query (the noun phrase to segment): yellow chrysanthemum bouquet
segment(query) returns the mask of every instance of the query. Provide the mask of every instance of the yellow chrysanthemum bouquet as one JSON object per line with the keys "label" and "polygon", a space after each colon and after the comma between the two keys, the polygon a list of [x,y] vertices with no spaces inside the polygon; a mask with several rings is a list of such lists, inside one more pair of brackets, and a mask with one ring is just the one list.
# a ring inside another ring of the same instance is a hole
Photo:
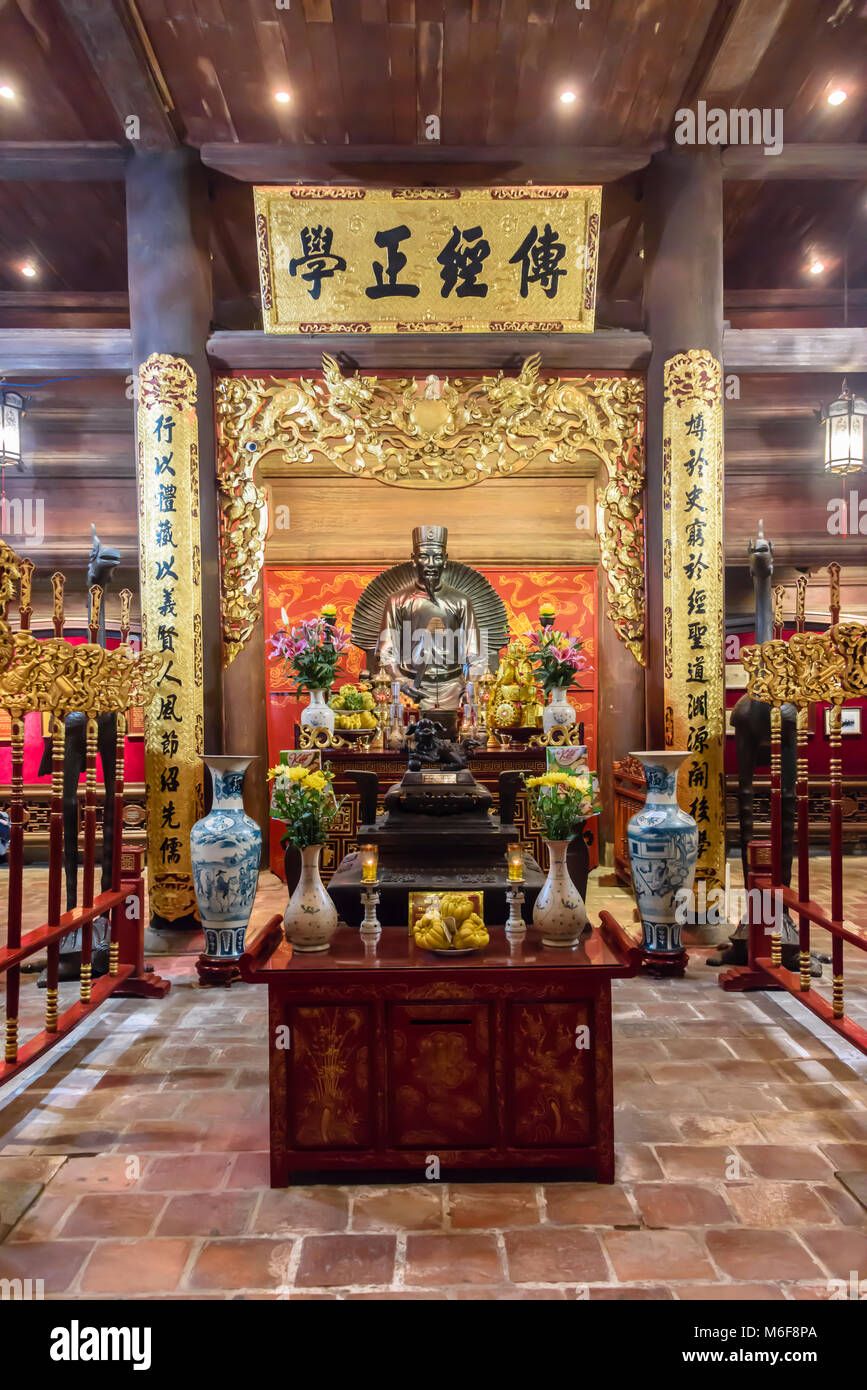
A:
{"label": "yellow chrysanthemum bouquet", "polygon": [[535,815],[547,840],[557,841],[569,839],[575,832],[578,825],[601,809],[596,775],[587,768],[576,772],[554,771],[524,779]]}
{"label": "yellow chrysanthemum bouquet", "polygon": [[267,772],[268,780],[271,785],[271,818],[284,822],[286,829],[281,839],[284,844],[290,843],[299,849],[324,843],[345,799],[336,799],[333,790],[333,774],[329,764],[324,768],[278,764]]}

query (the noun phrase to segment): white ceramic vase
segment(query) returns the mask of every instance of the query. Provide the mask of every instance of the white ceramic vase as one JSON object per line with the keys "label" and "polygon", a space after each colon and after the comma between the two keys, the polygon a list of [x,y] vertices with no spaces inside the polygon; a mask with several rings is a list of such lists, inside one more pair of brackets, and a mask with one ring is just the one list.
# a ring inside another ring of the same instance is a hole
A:
{"label": "white ceramic vase", "polygon": [[544,732],[549,733],[555,728],[566,728],[574,726],[577,717],[574,709],[567,699],[568,687],[553,687],[551,693],[550,702],[544,707],[542,718]]}
{"label": "white ceramic vase", "polygon": [[565,861],[569,840],[546,841],[549,865],[547,879],[535,902],[533,910],[533,924],[541,933],[543,946],[570,948],[576,946],[587,922],[587,916],[584,900],[572,880]]}
{"label": "white ceramic vase", "polygon": [[335,714],[328,704],[329,689],[314,689],[309,692],[309,703],[301,710],[300,723],[302,727],[314,729],[324,728],[333,734],[335,727]]}
{"label": "white ceramic vase", "polygon": [[284,934],[296,952],[318,952],[328,950],[338,925],[338,912],[321,879],[319,869],[320,856],[323,846],[318,844],[301,849],[301,876],[284,912]]}

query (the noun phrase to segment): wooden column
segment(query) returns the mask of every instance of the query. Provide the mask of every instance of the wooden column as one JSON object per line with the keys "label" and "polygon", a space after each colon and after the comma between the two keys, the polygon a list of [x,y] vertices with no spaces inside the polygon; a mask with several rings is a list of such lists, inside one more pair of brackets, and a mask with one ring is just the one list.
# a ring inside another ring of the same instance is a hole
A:
{"label": "wooden column", "polygon": [[707,349],[720,362],[722,357],[723,279],[722,169],[719,148],[668,149],[653,156],[645,178],[645,328],[651,339],[651,354],[647,377],[647,512],[646,516],[648,660],[646,682],[646,747],[664,747],[663,681],[662,518],[662,460],[664,365],[671,356],[694,349]]}
{"label": "wooden column", "polygon": [[265,776],[268,765],[267,727],[266,723],[267,669],[264,619],[260,616],[254,626],[248,641],[223,672],[224,710],[224,745],[226,749],[242,749],[244,753],[258,756],[259,762],[253,764],[245,781],[244,792],[245,811],[259,824],[262,831],[262,865],[268,862],[270,825],[268,789]]}
{"label": "wooden column", "polygon": [[607,614],[604,595],[605,575],[599,572],[599,634],[597,742],[597,762],[602,804],[599,823],[600,841],[600,862],[614,864],[614,810],[613,763],[630,752],[644,747],[644,671],[630,650],[620,639]]}
{"label": "wooden column", "polygon": [[196,372],[200,491],[199,518],[201,541],[205,743],[207,751],[221,751],[222,723],[219,557],[212,379],[205,348],[212,317],[212,291],[206,175],[194,152],[186,149],[134,155],[128,166],[126,181],[129,292],[134,374],[152,352],[183,357]]}
{"label": "wooden column", "polygon": [[[197,927],[189,859],[189,828],[202,809],[201,751],[222,751],[220,599],[212,382],[205,346],[213,313],[206,176],[193,151],[175,149],[136,154],[129,162],[126,181],[129,289],[134,381],[148,393],[138,399],[137,422],[141,527],[140,548],[143,580],[143,629],[149,649],[171,652],[172,670],[146,718],[146,767],[149,828],[148,864],[152,923],[157,928]],[[177,703],[160,724],[156,712],[162,694]],[[165,583],[170,586],[171,617],[159,606]],[[163,506],[161,483],[170,484],[171,505]]]}

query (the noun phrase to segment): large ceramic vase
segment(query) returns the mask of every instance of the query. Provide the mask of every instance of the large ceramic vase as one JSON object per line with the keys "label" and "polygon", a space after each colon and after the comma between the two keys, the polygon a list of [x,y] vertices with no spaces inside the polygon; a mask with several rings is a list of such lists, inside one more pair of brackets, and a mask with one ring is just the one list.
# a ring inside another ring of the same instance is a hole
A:
{"label": "large ceramic vase", "polygon": [[587,916],[584,901],[569,873],[566,861],[569,840],[546,841],[549,865],[547,879],[533,906],[533,926],[541,932],[542,944],[549,947],[570,948],[576,946],[587,922]]}
{"label": "large ceramic vase", "polygon": [[324,688],[309,690],[309,703],[301,710],[300,721],[301,726],[313,730],[324,729],[333,734],[335,729],[335,714],[328,703],[329,690]]}
{"label": "large ceramic vase", "polygon": [[194,824],[190,833],[191,856],[195,894],[206,942],[205,956],[215,960],[235,960],[243,953],[245,933],[252,909],[258,880],[262,838],[259,825],[244,813],[242,794],[244,775],[254,757],[205,755],[203,759],[211,774],[213,789],[212,807],[208,814]]}
{"label": "large ceramic vase", "polygon": [[570,728],[576,723],[577,717],[574,709],[567,699],[568,687],[552,687],[549,703],[544,707],[542,716],[543,732],[549,733],[556,728]]}
{"label": "large ceramic vase", "polygon": [[322,845],[318,844],[301,849],[301,875],[284,913],[284,933],[296,952],[317,952],[327,950],[337,927],[338,919],[337,910],[320,877],[319,864]]}
{"label": "large ceramic vase", "polygon": [[647,796],[644,807],[629,820],[627,836],[633,883],[643,927],[644,953],[672,954],[682,952],[681,929],[678,892],[692,892],[698,848],[698,830],[695,820],[678,806],[676,795],[678,769],[689,752],[664,750],[632,753],[644,766],[647,784]]}

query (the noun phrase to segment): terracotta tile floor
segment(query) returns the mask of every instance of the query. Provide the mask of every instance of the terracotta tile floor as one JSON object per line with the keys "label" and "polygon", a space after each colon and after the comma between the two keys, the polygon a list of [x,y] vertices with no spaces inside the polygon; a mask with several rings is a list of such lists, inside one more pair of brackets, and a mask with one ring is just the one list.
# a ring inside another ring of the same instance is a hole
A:
{"label": "terracotta tile floor", "polygon": [[[867,1170],[867,1060],[780,994],[723,995],[703,960],[707,948],[692,948],[687,976],[681,981],[626,980],[614,985],[618,1179],[613,1186],[560,1182],[313,1186],[272,1192],[267,1185],[267,1092],[264,991],[250,985],[202,992],[196,984],[190,941],[182,954],[157,962],[174,986],[164,1001],[111,1000],[67,1046],[32,1070],[30,1084],[0,1098],[0,1184],[25,1208],[0,1246],[0,1277],[42,1277],[48,1297],[503,1299],[827,1299],[831,1278],[867,1277],[867,1214],[835,1179],[835,1171]],[[846,951],[847,1007],[860,1022],[867,1020],[867,954]],[[847,915],[867,922],[867,859],[846,863]],[[590,915],[606,903],[628,923],[632,904],[625,894],[591,884]],[[24,1026],[37,1027],[45,998],[30,975],[21,991]],[[257,920],[283,907],[284,887],[265,875],[257,902]],[[28,870],[28,919],[36,923],[44,900],[44,872]],[[827,901],[827,863],[814,861],[815,897]]]}

